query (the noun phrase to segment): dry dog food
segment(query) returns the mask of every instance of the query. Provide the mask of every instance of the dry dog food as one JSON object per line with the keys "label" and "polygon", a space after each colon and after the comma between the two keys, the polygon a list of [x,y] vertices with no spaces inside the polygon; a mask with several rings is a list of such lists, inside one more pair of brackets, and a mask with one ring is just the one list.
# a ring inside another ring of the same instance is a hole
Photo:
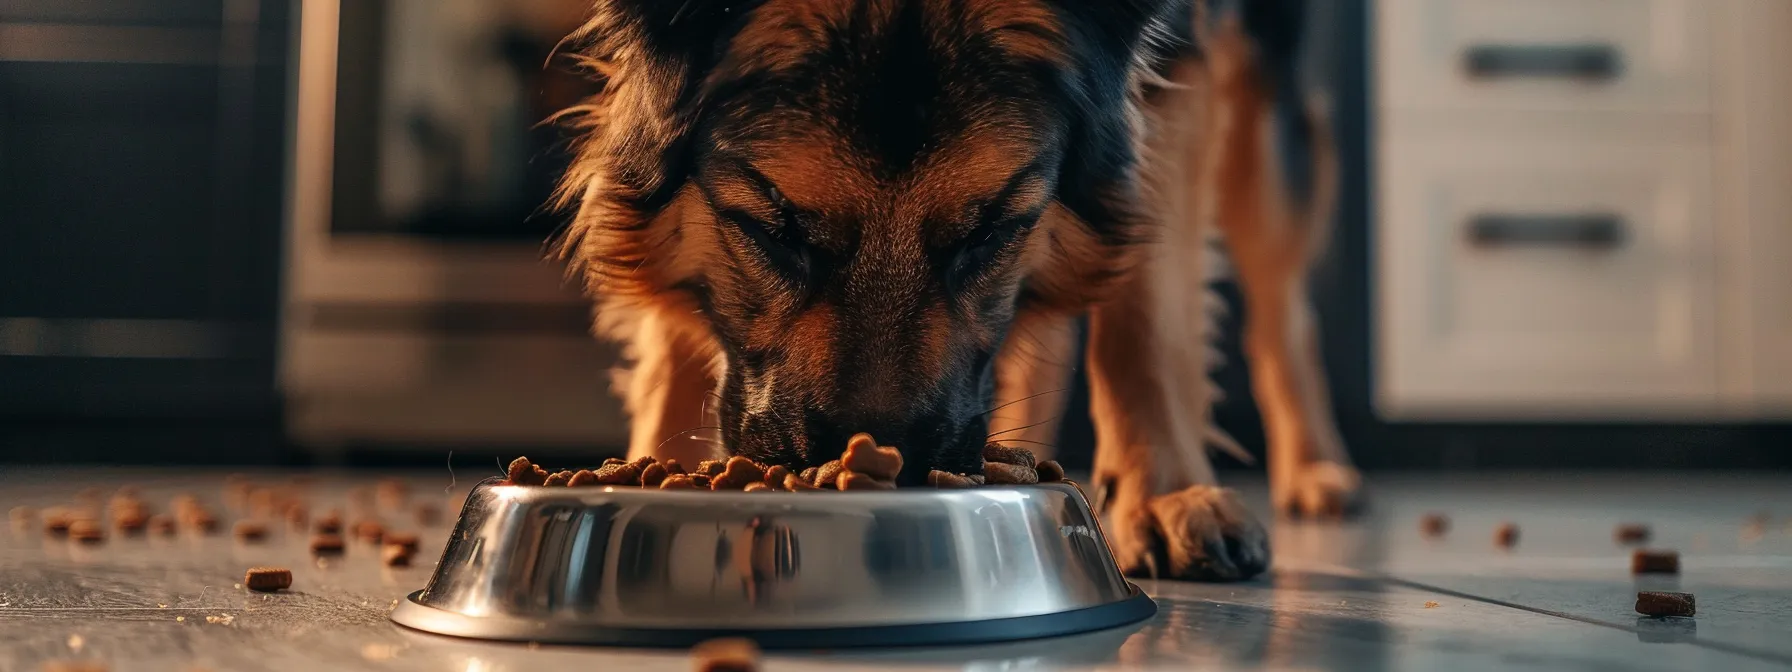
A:
{"label": "dry dog food", "polygon": [[310,549],[313,554],[318,556],[339,555],[345,551],[345,541],[339,536],[328,534],[319,534],[311,539]]}
{"label": "dry dog food", "polygon": [[790,474],[785,477],[783,485],[785,490],[794,492],[815,491],[821,489],[805,479],[799,474]]}
{"label": "dry dog food", "polygon": [[267,528],[265,524],[253,521],[239,521],[234,527],[234,536],[240,540],[252,543],[262,541],[267,535]]}
{"label": "dry dog food", "polygon": [[775,465],[765,469],[763,483],[767,486],[774,489],[784,489],[784,485],[787,481],[791,473],[788,468],[779,465]]}
{"label": "dry dog food", "polygon": [[525,457],[520,457],[508,464],[506,484],[515,485],[542,485],[546,483],[549,474],[539,466],[532,463]]}
{"label": "dry dog food", "polygon": [[725,460],[705,460],[699,462],[696,468],[690,474],[707,476],[713,478],[722,474],[725,469]]}
{"label": "dry dog food", "polygon": [[182,494],[173,498],[171,507],[176,521],[182,526],[201,533],[211,533],[217,530],[219,523],[215,515],[195,497],[189,494]]}
{"label": "dry dog food", "polygon": [[104,540],[104,534],[98,522],[91,518],[77,518],[71,521],[67,529],[67,533],[70,539],[83,543],[94,544]]}
{"label": "dry dog food", "polygon": [[401,545],[387,544],[382,548],[382,562],[388,567],[409,567],[414,551]]}
{"label": "dry dog food", "polygon": [[1497,545],[1503,548],[1512,548],[1517,544],[1519,536],[1519,529],[1516,524],[1508,522],[1500,525],[1495,532],[1495,541]]}
{"label": "dry dog food", "polygon": [[1014,465],[1024,466],[1028,468],[1035,468],[1035,459],[1032,453],[1025,449],[1010,447],[994,443],[986,444],[983,455],[985,461]]}
{"label": "dry dog food", "polygon": [[1650,527],[1644,524],[1631,523],[1619,525],[1614,531],[1614,539],[1621,545],[1634,545],[1646,543],[1651,539],[1652,532]]}
{"label": "dry dog food", "polygon": [[1631,567],[1633,574],[1677,574],[1679,570],[1679,556],[1676,551],[1668,550],[1647,550],[1639,549],[1633,552]]}
{"label": "dry dog food", "polygon": [[760,653],[759,647],[752,641],[744,638],[726,638],[702,642],[692,649],[693,669],[697,672],[755,672],[759,669]]}
{"label": "dry dog food", "polygon": [[847,447],[840,460],[842,469],[884,481],[893,481],[900,472],[903,465],[903,458],[900,451],[892,447],[879,447],[869,434],[859,433],[850,438]]}
{"label": "dry dog food", "polygon": [[352,529],[353,535],[358,539],[370,543],[376,544],[380,542],[384,534],[384,529],[382,525],[376,521],[372,520],[359,520]]}
{"label": "dry dog food", "polygon": [[276,567],[255,567],[247,570],[242,584],[250,590],[261,592],[272,592],[287,589],[292,585],[292,573],[289,569]]}
{"label": "dry dog food", "polygon": [[1442,537],[1448,533],[1450,526],[1450,520],[1446,515],[1434,512],[1426,514],[1421,520],[1421,529],[1426,537]]}
{"label": "dry dog food", "polygon": [[[666,466],[656,462],[647,466],[642,470],[641,481],[642,487],[654,488],[659,486],[665,479],[673,474]],[[677,463],[673,463],[675,467]]]}
{"label": "dry dog food", "polygon": [[836,479],[836,489],[843,491],[866,490],[890,490],[896,487],[894,482],[876,478],[869,475],[851,471],[842,471]]}
{"label": "dry dog food", "polygon": [[987,483],[993,485],[1016,485],[1033,484],[1038,482],[1036,470],[1024,466],[990,461],[985,461],[984,474]]}
{"label": "dry dog food", "polygon": [[45,534],[60,535],[66,533],[73,519],[69,510],[63,507],[51,507],[44,510],[41,517],[43,527]]}
{"label": "dry dog food", "polygon": [[1638,613],[1648,616],[1664,617],[1669,616],[1690,617],[1696,614],[1696,602],[1693,594],[1676,592],[1658,592],[1646,591],[1638,593],[1635,609]]}
{"label": "dry dog food", "polygon": [[835,488],[839,474],[843,471],[843,466],[840,460],[834,460],[825,463],[818,467],[813,479],[812,483],[821,488]]}
{"label": "dry dog food", "polygon": [[113,518],[114,524],[118,531],[124,534],[137,534],[143,532],[148,526],[150,517],[146,510],[140,509],[132,509],[128,510],[115,512]]}
{"label": "dry dog food", "polygon": [[720,475],[711,477],[711,490],[740,490],[753,483],[759,483],[763,484],[765,476],[764,469],[748,458],[736,456],[726,461],[724,469]]}
{"label": "dry dog food", "polygon": [[[871,435],[862,433],[851,436],[841,458],[795,472],[782,465],[764,466],[740,455],[724,460],[704,460],[688,470],[675,460],[660,461],[648,456],[629,461],[609,457],[596,471],[585,470],[550,472],[521,456],[509,463],[504,484],[556,486],[636,486],[669,490],[694,489],[751,491],[876,490],[894,489],[905,462],[898,448],[878,445]],[[937,488],[966,488],[986,485],[1014,485],[1044,483],[1076,484],[1066,479],[1063,467],[1054,461],[1037,462],[1029,450],[990,443],[984,448],[982,473],[951,473],[937,470],[927,474],[926,483]]]}
{"label": "dry dog food", "polygon": [[985,460],[984,473],[987,484],[1032,484],[1038,482],[1038,474],[1032,453],[1024,449],[1009,447],[992,443],[986,445],[983,456]]}
{"label": "dry dog food", "polygon": [[415,552],[419,546],[419,536],[413,533],[388,531],[384,536],[383,543],[388,546],[397,546],[405,548],[410,551]]}
{"label": "dry dog food", "polygon": [[314,526],[314,531],[320,534],[336,535],[340,533],[342,529],[342,523],[341,514],[334,510],[326,512],[323,516],[316,519]]}
{"label": "dry dog food", "polygon": [[641,467],[631,463],[603,465],[594,473],[595,485],[622,486],[639,485],[643,479]]}
{"label": "dry dog food", "polygon": [[217,531],[219,526],[219,520],[207,510],[197,510],[188,515],[185,519],[187,526],[200,533],[209,534]]}

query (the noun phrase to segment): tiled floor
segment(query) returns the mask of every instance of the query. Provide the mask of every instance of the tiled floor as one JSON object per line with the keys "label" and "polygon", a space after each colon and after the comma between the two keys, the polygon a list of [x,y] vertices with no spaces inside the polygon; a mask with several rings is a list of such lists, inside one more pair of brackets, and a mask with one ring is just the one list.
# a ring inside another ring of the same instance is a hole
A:
{"label": "tiled floor", "polygon": [[[1123,670],[1249,669],[1454,670],[1511,669],[1623,670],[1792,670],[1792,476],[1497,475],[1376,478],[1373,516],[1350,526],[1279,525],[1275,531],[1276,569],[1271,577],[1234,586],[1142,581],[1161,606],[1159,616],[1145,624],[1082,636],[993,646],[772,656],[765,670]],[[397,628],[384,617],[395,599],[423,585],[431,562],[406,570],[384,569],[366,546],[327,566],[312,564],[298,535],[277,534],[264,545],[243,545],[228,538],[112,539],[91,548],[46,538],[33,529],[0,536],[0,670],[36,670],[47,660],[101,658],[114,670],[450,670],[454,671],[687,670],[691,663],[679,652],[517,646],[448,639]],[[223,474],[177,475],[170,472],[68,473],[0,469],[0,508],[61,503],[74,488],[135,483],[153,503],[186,490],[217,501]],[[1613,526],[1626,520],[1651,523],[1657,546],[1682,550],[1684,573],[1676,580],[1636,583],[1628,571],[1628,551],[1613,543]],[[1699,615],[1692,619],[1649,620],[1632,612],[1635,590],[1671,587],[1698,595]],[[278,563],[296,568],[294,592],[270,596],[249,594],[233,586],[245,566]],[[1451,515],[1454,529],[1442,540],[1421,537],[1417,518],[1433,509]],[[1505,520],[1521,526],[1521,542],[1509,552],[1494,547],[1492,529]],[[320,495],[343,497],[348,480],[321,476]],[[428,528],[422,558],[435,554],[447,527]],[[415,478],[417,492],[440,493],[446,478]],[[1263,503],[1261,485],[1244,484],[1253,502]]]}

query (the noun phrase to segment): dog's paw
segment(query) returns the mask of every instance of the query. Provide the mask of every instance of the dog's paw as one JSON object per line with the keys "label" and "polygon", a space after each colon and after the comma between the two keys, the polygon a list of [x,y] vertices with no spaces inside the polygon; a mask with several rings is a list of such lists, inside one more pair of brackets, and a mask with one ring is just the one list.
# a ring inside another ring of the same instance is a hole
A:
{"label": "dog's paw", "polygon": [[1268,568],[1271,558],[1267,532],[1231,490],[1212,486],[1193,486],[1180,491],[1154,497],[1134,506],[1117,506],[1111,513],[1108,541],[1124,574],[1135,577],[1211,581],[1237,581],[1254,577]]}
{"label": "dog's paw", "polygon": [[1366,501],[1361,475],[1354,467],[1329,461],[1316,461],[1304,464],[1290,475],[1274,484],[1272,488],[1272,500],[1277,511],[1288,517],[1327,520],[1339,520],[1353,517],[1361,511]]}

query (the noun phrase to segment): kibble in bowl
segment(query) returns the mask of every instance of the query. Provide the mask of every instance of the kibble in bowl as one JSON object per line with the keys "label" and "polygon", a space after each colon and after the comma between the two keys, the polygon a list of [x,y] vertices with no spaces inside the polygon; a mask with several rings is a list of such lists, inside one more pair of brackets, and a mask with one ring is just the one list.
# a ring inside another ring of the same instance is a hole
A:
{"label": "kibble in bowl", "polygon": [[[894,490],[905,462],[898,448],[878,445],[871,435],[862,433],[852,436],[840,458],[796,472],[781,465],[764,465],[742,456],[703,461],[688,470],[676,461],[644,457],[629,461],[611,458],[595,470],[582,469],[550,472],[523,456],[509,463],[503,485],[551,487],[637,487],[675,491],[692,490],[765,492],[862,491]],[[1054,461],[1039,461],[1027,450],[993,443],[986,445],[981,473],[956,473],[934,470],[924,480],[930,488],[947,489],[1067,482],[1063,468]]]}

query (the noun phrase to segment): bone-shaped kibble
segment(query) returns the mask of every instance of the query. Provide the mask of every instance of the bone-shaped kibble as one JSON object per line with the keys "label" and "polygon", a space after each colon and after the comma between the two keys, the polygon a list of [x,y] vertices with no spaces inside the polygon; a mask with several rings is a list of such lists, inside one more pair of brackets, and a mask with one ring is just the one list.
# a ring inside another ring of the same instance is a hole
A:
{"label": "bone-shaped kibble", "polygon": [[763,483],[764,475],[764,470],[751,460],[741,456],[736,456],[729,459],[721,475],[711,479],[711,490],[742,490],[749,484],[757,482]]}
{"label": "bone-shaped kibble", "polygon": [[893,481],[900,472],[903,465],[903,459],[900,451],[892,447],[879,447],[869,434],[862,433],[852,436],[840,461],[844,470],[865,475],[882,480]]}

